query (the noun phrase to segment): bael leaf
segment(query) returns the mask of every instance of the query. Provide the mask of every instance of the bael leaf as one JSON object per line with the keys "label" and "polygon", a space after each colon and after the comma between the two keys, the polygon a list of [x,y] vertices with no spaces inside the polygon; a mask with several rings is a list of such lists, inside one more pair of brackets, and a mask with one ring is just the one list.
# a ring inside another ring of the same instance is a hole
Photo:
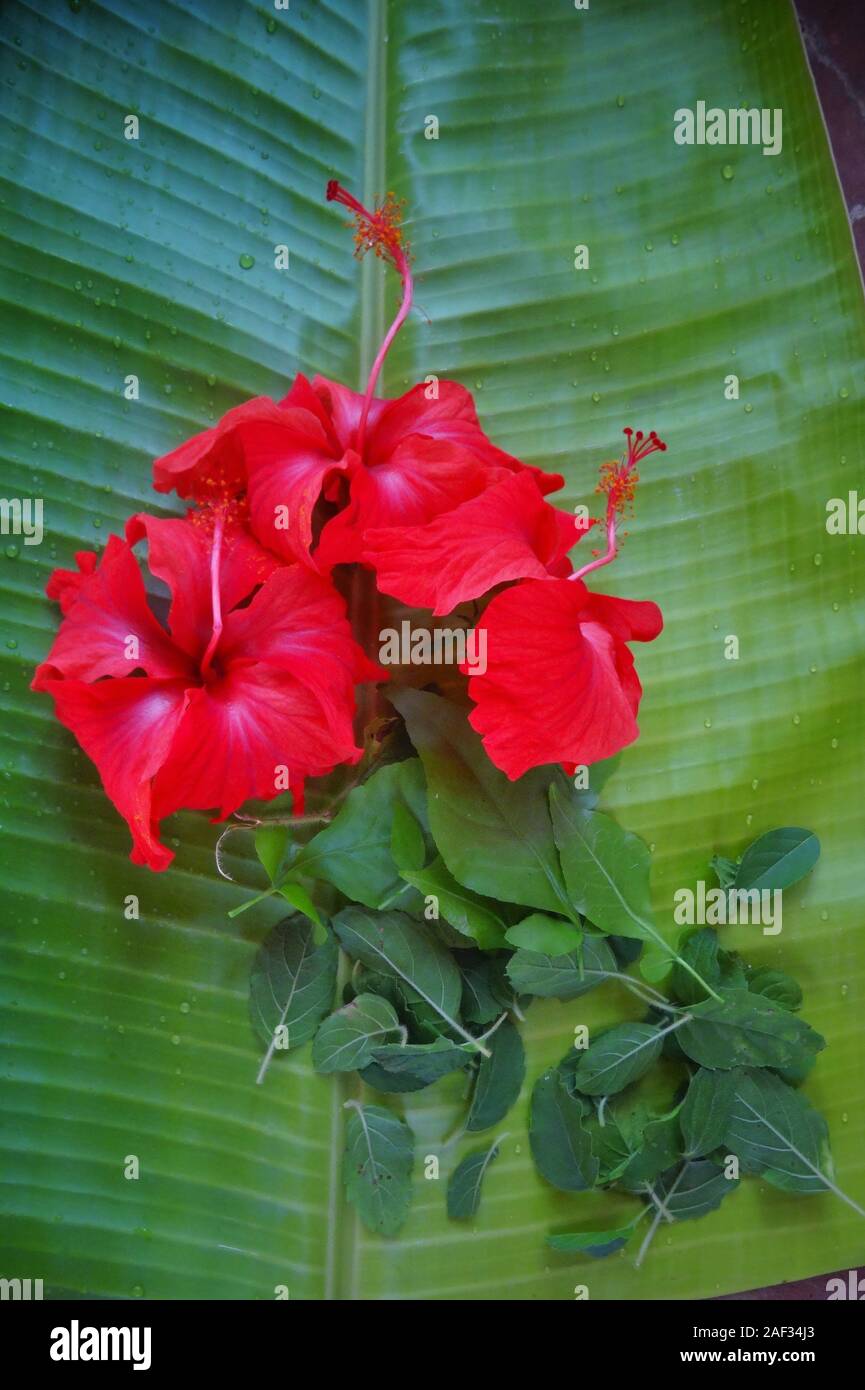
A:
{"label": "bael leaf", "polygon": [[482,1183],[489,1165],[498,1156],[501,1140],[497,1139],[488,1149],[474,1152],[464,1158],[450,1176],[447,1192],[447,1212],[450,1219],[462,1221],[471,1219],[477,1212],[480,1202]]}
{"label": "bael leaf", "polygon": [[333,920],[333,925],[342,946],[349,955],[374,971],[396,980],[407,1000],[425,1005],[434,1016],[474,1046],[474,1040],[458,1021],[462,994],[462,980],[451,953],[430,934],[404,914],[394,911],[378,913],[351,906],[342,910]]}
{"label": "bael leaf", "polygon": [[567,954],[580,946],[583,934],[580,928],[560,918],[554,918],[546,914],[534,913],[508,929],[505,935],[508,943],[513,947],[553,957]]}
{"label": "bael leaf", "polygon": [[700,1067],[692,1077],[679,1116],[684,1143],[684,1157],[692,1158],[708,1155],[723,1144],[732,1111],[735,1081],[735,1073],[728,1071],[713,1071]]}
{"label": "bael leaf", "polygon": [[725,1070],[745,1066],[772,1067],[795,1066],[825,1047],[825,1040],[807,1024],[768,998],[737,990],[719,1002],[711,999],[688,1007],[688,1020],[677,1032],[677,1039],[683,1051],[702,1066]]}
{"label": "bael leaf", "polygon": [[786,827],[770,831],[757,839],[745,852],[739,864],[735,881],[735,889],[775,890],[790,887],[811,872],[819,857],[821,844],[813,832],[797,827]]}
{"label": "bael leaf", "polygon": [[401,1026],[396,1012],[387,1000],[373,994],[363,993],[325,1019],[318,1029],[313,1042],[312,1059],[316,1070],[322,1073],[357,1070],[369,1064],[376,1042],[389,1033],[398,1032]]}
{"label": "bael leaf", "polygon": [[249,1009],[253,1028],[268,1049],[259,1072],[260,1082],[275,1050],[283,1051],[300,1046],[314,1035],[319,1023],[331,1007],[336,986],[338,951],[334,936],[329,932],[323,944],[315,946],[313,925],[296,914],[277,924],[264,940],[253,962],[250,979]]}
{"label": "bael leaf", "polygon": [[[670,987],[676,999],[687,1005],[701,1003],[705,998],[705,992],[694,977],[694,970],[704,981],[717,989],[746,988],[746,976],[740,961],[734,954],[721,950],[717,931],[711,927],[703,927],[687,934],[679,943],[680,960],[673,963],[670,979]],[[691,966],[690,971],[685,968],[686,964]]]}
{"label": "bael leaf", "polygon": [[647,1023],[626,1023],[612,1027],[592,1042],[570,1071],[575,1089],[587,1095],[603,1095],[616,1093],[642,1076],[660,1056],[663,1038],[661,1030]]}
{"label": "bael leaf", "polygon": [[793,1011],[798,1010],[803,1000],[803,992],[798,982],[782,971],[767,967],[763,967],[751,972],[747,978],[749,992],[762,995],[781,1007]]}
{"label": "bael leaf", "polygon": [[584,936],[582,953],[574,952],[564,956],[551,957],[536,952],[517,950],[507,964],[507,974],[516,993],[540,997],[556,998],[564,1001],[576,998],[617,975],[619,971],[618,963],[606,940],[600,937]]}
{"label": "bael leaf", "polygon": [[584,1253],[596,1258],[604,1258],[622,1248],[632,1236],[637,1223],[646,1212],[646,1208],[633,1221],[623,1226],[607,1230],[596,1230],[551,1234],[546,1237],[546,1244],[555,1250],[564,1253]]}
{"label": "bael leaf", "polygon": [[591,1136],[583,1121],[590,1109],[589,1103],[569,1093],[558,1071],[552,1070],[543,1074],[535,1084],[532,1096],[529,1137],[534,1162],[541,1175],[554,1186],[565,1191],[581,1191],[593,1187],[598,1177],[599,1163],[592,1150]]}
{"label": "bael leaf", "polygon": [[383,1235],[393,1235],[404,1225],[411,1201],[411,1176],[414,1160],[414,1140],[410,1127],[390,1111],[348,1100],[346,1107],[350,1112],[346,1126],[343,1177],[348,1198],[356,1207],[363,1222],[370,1230]]}
{"label": "bael leaf", "polygon": [[475,1132],[492,1127],[500,1121],[518,1098],[525,1076],[525,1056],[523,1043],[519,1031],[507,1018],[495,1031],[489,1039],[490,1056],[481,1059],[473,1092],[471,1105],[466,1125],[466,1131]]}
{"label": "bael leaf", "polygon": [[469,952],[465,954],[469,959],[461,958],[458,963],[463,982],[462,1003],[462,1014],[466,1021],[482,1025],[491,1023],[514,1003],[514,994],[505,971],[506,963],[502,957],[491,957]]}
{"label": "bael leaf", "polygon": [[364,783],[350,791],[333,821],[309,840],[296,857],[291,866],[292,875],[305,874],[331,883],[349,898],[372,908],[410,904],[415,896],[401,877],[392,853],[392,832],[395,808],[403,803],[421,824],[425,816],[425,785],[419,760],[414,758],[380,768]]}
{"label": "bael leaf", "polygon": [[640,1138],[640,1147],[631,1157],[618,1175],[617,1181],[624,1190],[632,1192],[644,1191],[662,1173],[676,1163],[683,1153],[678,1109],[671,1114],[650,1119],[643,1128]]}
{"label": "bael leaf", "polygon": [[830,1190],[861,1212],[834,1184],[827,1123],[802,1095],[769,1070],[745,1070],[735,1073],[733,1106],[723,1143],[737,1156],[746,1172],[762,1174],[768,1182],[786,1191],[807,1194]]}
{"label": "bael leaf", "polygon": [[656,1185],[656,1193],[666,1210],[677,1221],[697,1219],[716,1209],[727,1196],[739,1186],[739,1178],[726,1178],[723,1167],[707,1160],[688,1160],[677,1170],[672,1170]]}
{"label": "bael leaf", "polygon": [[379,1071],[395,1077],[405,1076],[426,1086],[459,1069],[468,1066],[471,1056],[465,1045],[457,1045],[444,1038],[437,1038],[434,1042],[423,1044],[404,1044],[394,1043],[377,1046],[373,1049],[371,1061]]}
{"label": "bael leaf", "polygon": [[429,793],[429,814],[433,837],[448,868],[459,882],[486,896],[573,916],[561,873],[547,805],[551,773],[539,768],[513,783],[489,761],[480,740],[467,722],[465,711],[430,693],[405,689],[392,697],[392,702],[403,716],[413,743],[423,762]]}
{"label": "bael leaf", "polygon": [[483,950],[497,949],[505,945],[505,926],[497,913],[494,900],[484,897],[459,883],[450,872],[439,855],[430,865],[415,871],[403,870],[402,877],[425,897],[434,896],[438,901],[438,911],[455,930],[472,940]]}

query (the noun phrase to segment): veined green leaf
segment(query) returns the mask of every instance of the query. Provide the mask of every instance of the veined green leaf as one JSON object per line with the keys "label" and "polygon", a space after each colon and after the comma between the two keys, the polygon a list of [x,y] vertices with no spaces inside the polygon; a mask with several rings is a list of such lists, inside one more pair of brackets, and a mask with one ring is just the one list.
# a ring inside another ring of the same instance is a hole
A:
{"label": "veined green leaf", "polygon": [[439,855],[430,865],[415,871],[403,871],[402,877],[426,897],[432,895],[437,899],[439,912],[456,931],[473,940],[481,950],[497,949],[505,945],[505,926],[495,910],[493,901],[474,892],[457,881]]}
{"label": "veined green leaf", "polygon": [[461,709],[437,696],[415,690],[403,690],[391,700],[405,719],[413,743],[422,759],[429,792],[429,816],[434,839],[448,868],[459,882],[487,896],[572,916],[568,895],[562,880],[547,804],[551,772],[539,768],[514,783],[493,766]]}
{"label": "veined green leaf", "polygon": [[803,992],[798,982],[782,971],[768,967],[763,967],[750,973],[747,978],[749,992],[762,995],[781,1007],[793,1011],[799,1008],[803,1000]]}
{"label": "veined green leaf", "polygon": [[323,945],[315,946],[313,925],[301,916],[293,916],[276,925],[263,943],[254,961],[250,981],[250,1016],[255,1031],[268,1048],[257,1078],[260,1082],[275,1052],[297,1047],[313,1036],[321,1020],[331,1007],[335,990],[338,954],[335,940],[329,932]]}
{"label": "veined green leaf", "polygon": [[695,977],[694,972],[718,991],[746,987],[746,975],[741,963],[735,955],[721,949],[717,931],[711,927],[703,927],[687,934],[679,943],[680,960],[674,962],[670,980],[672,992],[681,1003],[688,1005],[699,1003],[705,999],[705,991]]}
{"label": "veined green leaf", "polygon": [[745,1070],[735,1073],[734,1099],[724,1142],[740,1161],[745,1172],[762,1174],[768,1182],[784,1190],[804,1194],[831,1190],[862,1214],[861,1209],[835,1186],[826,1120],[808,1102],[801,1092],[793,1089],[771,1071]]}
{"label": "veined green leaf", "polygon": [[673,1170],[656,1185],[656,1192],[665,1209],[677,1221],[697,1219],[716,1209],[727,1196],[739,1186],[739,1179],[726,1177],[723,1168],[707,1160],[686,1160],[678,1170]]}
{"label": "veined green leaf", "polygon": [[496,1028],[489,1041],[490,1056],[482,1059],[479,1066],[466,1127],[468,1132],[477,1132],[494,1126],[504,1117],[518,1097],[525,1077],[525,1053],[519,1030],[507,1019]]}
{"label": "veined green leaf", "polygon": [[581,928],[569,922],[540,913],[533,913],[508,929],[506,936],[507,942],[513,947],[553,957],[565,955],[579,947],[583,936]]}
{"label": "veined green leaf", "polygon": [[531,951],[517,950],[508,962],[507,973],[515,991],[520,994],[569,1000],[576,998],[619,974],[619,965],[607,942],[601,937],[584,936],[582,951],[553,957]]}
{"label": "veined green leaf", "polygon": [[813,832],[797,827],[786,827],[767,832],[752,844],[743,855],[736,874],[735,888],[746,890],[772,890],[790,887],[811,872],[819,857],[821,844]]}
{"label": "veined green leaf", "polygon": [[589,1113],[589,1103],[570,1094],[557,1071],[548,1071],[539,1078],[533,1089],[529,1135],[532,1153],[537,1169],[553,1186],[566,1191],[581,1191],[592,1187],[598,1179],[599,1162],[593,1153],[590,1133],[583,1123],[584,1116]]}
{"label": "veined green leaf", "polygon": [[692,1077],[679,1116],[684,1142],[684,1154],[688,1159],[709,1155],[722,1144],[729,1125],[734,1093],[735,1074],[729,1071],[715,1071],[699,1068]]}
{"label": "veined green leaf", "polygon": [[677,1040],[685,1053],[704,1067],[723,1069],[747,1066],[791,1067],[825,1047],[825,1040],[805,1022],[768,998],[748,991],[736,991],[720,1001],[708,1000],[688,1007],[688,1020],[677,1032]]}
{"label": "veined green leaf", "polygon": [[375,1067],[391,1076],[406,1076],[427,1086],[454,1071],[468,1066],[472,1054],[465,1044],[457,1045],[444,1038],[438,1038],[433,1042],[425,1044],[403,1044],[393,1043],[376,1046],[373,1050],[371,1060]]}
{"label": "veined green leaf", "polygon": [[591,1230],[563,1233],[554,1233],[547,1236],[546,1241],[548,1246],[562,1253],[584,1253],[596,1258],[604,1258],[622,1248],[633,1235],[637,1222],[648,1213],[646,1208],[631,1222],[622,1226],[606,1230]]}
{"label": "veined green leaf", "polygon": [[498,1155],[501,1141],[497,1139],[488,1149],[474,1152],[465,1157],[459,1164],[449,1179],[447,1193],[447,1213],[451,1220],[465,1221],[471,1219],[477,1212],[480,1202],[482,1184],[488,1167]]}
{"label": "veined green leaf", "polygon": [[573,1083],[577,1090],[588,1095],[600,1095],[616,1093],[642,1076],[660,1056],[663,1038],[662,1030],[645,1023],[625,1023],[611,1028],[592,1041],[588,1049],[579,1055],[579,1059],[572,1070]]}
{"label": "veined green leaf", "polygon": [[503,958],[485,956],[480,953],[463,952],[458,963],[463,982],[462,1013],[466,1021],[478,1024],[490,1024],[513,1004],[513,992],[505,972],[505,962]]}
{"label": "veined green leaf", "polygon": [[414,1160],[414,1139],[409,1126],[395,1114],[381,1108],[350,1101],[345,1103],[350,1112],[347,1122],[343,1172],[347,1196],[354,1203],[363,1222],[370,1230],[385,1235],[395,1235],[405,1222],[411,1201],[411,1176]]}
{"label": "veined green leaf", "polygon": [[314,1038],[312,1053],[313,1064],[318,1072],[350,1071],[364,1067],[372,1060],[373,1048],[387,1035],[399,1032],[401,1026],[396,1012],[387,1000],[372,994],[360,994],[322,1022]]}

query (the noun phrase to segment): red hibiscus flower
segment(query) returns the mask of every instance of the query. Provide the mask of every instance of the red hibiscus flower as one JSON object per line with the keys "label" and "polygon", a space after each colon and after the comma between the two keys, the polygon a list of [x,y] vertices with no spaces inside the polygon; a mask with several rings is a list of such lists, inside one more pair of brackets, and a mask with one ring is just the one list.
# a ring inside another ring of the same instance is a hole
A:
{"label": "red hibiscus flower", "polygon": [[466,664],[461,669],[470,676],[468,692],[477,705],[469,720],[482,737],[489,758],[513,780],[532,767],[548,764],[587,765],[613,755],[639,735],[636,721],[642,690],[627,642],[654,640],[664,625],[658,605],[590,593],[582,577],[616,558],[619,520],[632,500],[637,479],[636,464],[653,451],[666,448],[653,432],[647,439],[627,429],[628,449],[623,463],[603,466],[600,488],[607,496],[606,524],[607,550],[567,579],[529,579],[492,598],[476,628],[486,635],[486,671],[476,676]]}
{"label": "red hibiscus flower", "polygon": [[[328,582],[300,565],[282,566],[256,543],[226,508],[210,508],[183,520],[162,520],[142,514],[129,519],[126,542],[112,535],[100,563],[87,551],[78,557],[80,572],[56,571],[48,592],[60,600],[66,614],[47,660],[38,667],[32,687],[52,694],[57,714],[98,767],[106,792],[128,824],[133,838],[132,861],[166,869],[174,855],[159,840],[159,820],[181,808],[216,809],[221,820],[250,798],[271,799],[290,785],[297,797],[304,780],[361,757],[352,734],[354,682],[384,677],[353,641],[342,601]],[[146,537],[150,573],[167,585],[171,599],[165,627],[154,616],[132,546]]]}
{"label": "red hibiscus flower", "polygon": [[251,526],[259,541],[284,559],[313,563],[323,572],[336,564],[360,561],[368,528],[420,525],[446,513],[514,473],[532,475],[543,493],[562,486],[563,478],[527,466],[493,445],[481,428],[470,393],[456,382],[431,380],[390,401],[373,394],[388,350],[412,306],[413,280],[400,225],[401,209],[391,195],[371,213],[335,182],[328,185],[327,198],[348,207],[354,215],[357,254],[371,249],[397,269],[403,286],[402,302],[375,359],[364,395],[319,376],[311,382],[299,374],[287,396],[278,404],[263,396],[230,410],[217,426],[198,435],[154,463],[154,488],[203,502],[248,494]]}
{"label": "red hibiscus flower", "polygon": [[378,588],[409,605],[431,609],[435,615],[448,614],[461,603],[481,596],[497,585],[520,578],[539,578],[568,575],[571,566],[566,553],[594,523],[553,507],[543,499],[533,478],[527,472],[511,476],[426,525],[368,530],[363,558],[376,568]]}

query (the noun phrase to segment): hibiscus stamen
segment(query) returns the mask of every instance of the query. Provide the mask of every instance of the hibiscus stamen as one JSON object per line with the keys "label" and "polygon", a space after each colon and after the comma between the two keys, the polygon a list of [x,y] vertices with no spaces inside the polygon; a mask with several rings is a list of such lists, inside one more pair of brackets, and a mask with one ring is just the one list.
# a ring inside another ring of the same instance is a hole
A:
{"label": "hibiscus stamen", "polygon": [[618,552],[618,529],[620,521],[631,512],[639,476],[636,470],[636,465],[655,451],[666,451],[666,446],[652,430],[646,437],[642,431],[634,432],[630,427],[623,430],[628,442],[626,454],[620,462],[607,462],[601,466],[599,483],[596,491],[606,495],[607,501],[605,522],[607,539],[606,551],[568,577],[575,581],[614,560]]}
{"label": "hibiscus stamen", "polygon": [[214,524],[211,548],[210,570],[211,576],[212,632],[200,666],[201,676],[206,679],[211,670],[211,661],[223,630],[220,583],[220,563],[224,525],[224,514],[220,509],[214,512]]}
{"label": "hibiscus stamen", "polygon": [[387,260],[399,272],[403,288],[403,295],[400,307],[382,342],[369,374],[363,406],[357,430],[356,445],[358,452],[362,452],[366,424],[376,385],[385,357],[411,308],[413,293],[413,283],[408,253],[401,225],[403,204],[390,191],[381,204],[371,213],[334,179],[327,184],[326,200],[338,202],[354,214],[355,235],[355,255],[360,259],[371,249],[377,257]]}

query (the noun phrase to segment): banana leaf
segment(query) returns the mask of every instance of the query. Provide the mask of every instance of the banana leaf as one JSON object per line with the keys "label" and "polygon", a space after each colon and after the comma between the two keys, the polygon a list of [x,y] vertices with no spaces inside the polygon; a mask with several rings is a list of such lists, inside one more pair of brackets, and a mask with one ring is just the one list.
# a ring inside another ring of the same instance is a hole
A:
{"label": "banana leaf", "polygon": [[[392,395],[430,373],[464,382],[497,444],[567,477],[566,505],[589,503],[599,460],[618,454],[623,425],[657,429],[669,446],[646,466],[631,536],[603,588],[661,604],[667,630],[640,658],[643,733],[604,792],[606,804],[655,848],[654,902],[672,937],[672,893],[776,823],[810,826],[824,845],[820,867],[788,900],[780,937],[732,927],[724,942],[803,981],[808,1019],[830,1043],[805,1088],[829,1119],[840,1186],[865,1200],[861,1049],[865,946],[861,917],[862,541],[825,532],[826,501],[856,488],[863,436],[865,311],[849,228],[792,8],[786,0],[526,5],[519,0],[291,4],[291,9],[237,2],[10,4],[4,6],[0,176],[4,497],[44,499],[45,542],[2,538],[3,634],[2,1274],[43,1278],[49,1290],[135,1298],[242,1298],[570,1299],[584,1283],[593,1298],[699,1298],[857,1264],[865,1258],[865,1225],[829,1195],[798,1199],[748,1181],[713,1215],[662,1234],[639,1271],[627,1250],[595,1263],[545,1248],[547,1231],[621,1225],[635,1210],[625,1197],[556,1193],[533,1171],[522,1096],[472,1222],[448,1223],[443,1180],[465,1150],[441,1147],[458,1114],[460,1082],[450,1078],[405,1105],[422,1154],[442,1155],[442,1181],[427,1180],[418,1163],[413,1213],[398,1239],[365,1234],[344,1198],[340,1162],[349,1082],[312,1072],[308,1046],[274,1064],[256,1087],[259,1053],[246,1015],[250,958],[280,911],[268,904],[228,921],[259,877],[243,834],[231,836],[228,883],[214,869],[216,830],[203,815],[180,814],[169,828],[176,864],[159,877],[128,863],[127,830],[104,797],[94,770],[28,683],[57,623],[42,588],[52,568],[101,543],[134,510],[154,507],[149,461],[254,393],[282,394],[296,369],[362,383],[397,289],[371,257],[359,269],[323,186],[330,176],[368,197],[392,189],[406,201],[421,306],[388,362],[384,389]],[[674,143],[673,111],[699,101],[783,110],[783,150]],[[529,1083],[568,1046],[575,1021],[597,1024],[626,1016],[624,998],[610,994],[574,1005],[534,1005],[525,1026]],[[277,245],[290,248],[289,270],[274,269]],[[576,245],[589,247],[589,268],[574,269]],[[140,399],[125,399],[128,376],[139,377]],[[739,377],[739,399],[724,398],[729,375]]]}

